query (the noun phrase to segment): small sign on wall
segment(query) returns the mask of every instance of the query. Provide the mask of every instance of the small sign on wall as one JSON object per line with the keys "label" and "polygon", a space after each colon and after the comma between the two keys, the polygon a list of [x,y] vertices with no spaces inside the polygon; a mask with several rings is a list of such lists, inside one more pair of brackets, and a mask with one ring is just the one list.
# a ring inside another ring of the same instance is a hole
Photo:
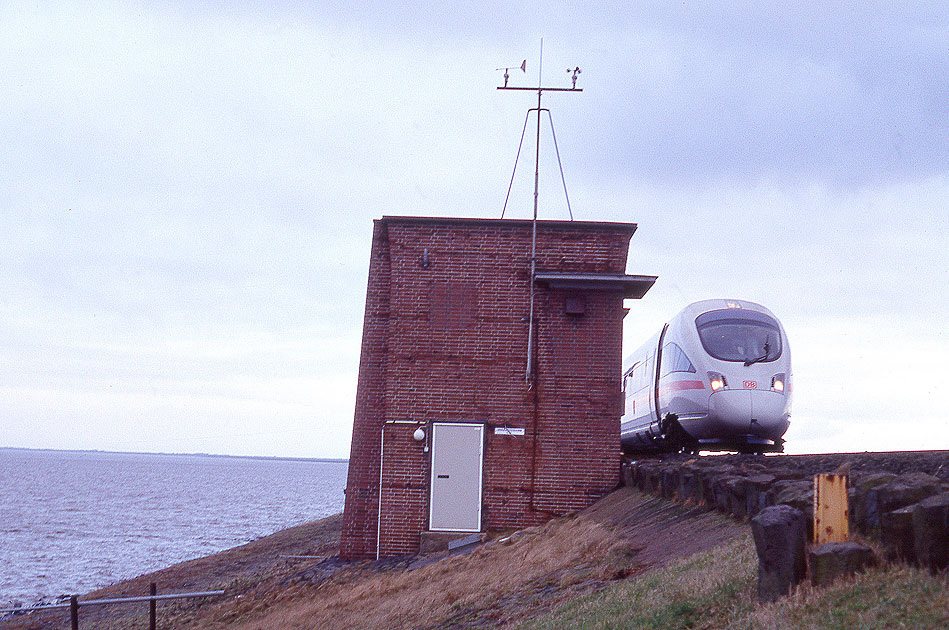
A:
{"label": "small sign on wall", "polygon": [[521,436],[525,436],[525,428],[501,427],[494,427],[494,435]]}

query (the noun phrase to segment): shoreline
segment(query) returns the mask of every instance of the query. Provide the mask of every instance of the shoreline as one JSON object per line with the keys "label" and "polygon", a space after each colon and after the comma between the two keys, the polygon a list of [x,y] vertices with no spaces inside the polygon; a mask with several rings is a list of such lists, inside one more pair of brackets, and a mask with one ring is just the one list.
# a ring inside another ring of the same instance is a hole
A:
{"label": "shoreline", "polygon": [[179,457],[194,457],[224,459],[238,459],[260,461],[298,462],[331,463],[349,463],[349,458],[336,458],[277,456],[218,454],[198,452],[186,453],[162,452],[127,451],[115,451],[95,449],[61,449],[6,446],[0,446],[0,451],[31,453],[89,454]]}
{"label": "shoreline", "polygon": [[2,548],[6,567],[0,575],[0,608],[57,602],[61,596],[80,594],[179,563],[234,548],[286,529],[343,511],[347,464],[343,462],[321,460],[282,461],[271,458],[203,455],[124,454],[90,451],[65,451],[0,447],[0,466],[5,472],[0,510],[4,515]]}
{"label": "shoreline", "polygon": [[[335,519],[342,520],[342,512],[282,528],[258,538],[207,554],[184,559],[141,574],[116,579],[108,583],[92,587],[84,591],[65,593],[54,596],[35,596],[31,598],[0,600],[0,610],[17,607],[26,608],[35,606],[54,605],[69,601],[70,596],[76,595],[81,599],[96,599],[92,595],[102,593],[111,594],[113,590],[122,588],[123,584],[140,582],[143,578],[166,574],[181,566],[210,560],[248,548],[252,548],[263,541],[278,538],[326,522],[331,522]],[[336,537],[335,553],[338,553],[338,530],[330,535]],[[4,620],[5,613],[0,613],[0,623]],[[302,556],[306,554],[286,554],[287,556],[296,555]]]}
{"label": "shoreline", "polygon": [[[342,521],[342,512],[326,517],[280,530],[252,541],[211,554],[186,560],[167,567],[116,582],[78,595],[80,600],[148,595],[149,583],[155,582],[160,593],[227,590],[229,598],[278,587],[281,580],[319,562],[313,558],[298,558],[292,556],[314,556],[325,558],[337,555]],[[136,627],[142,623],[142,612],[138,605],[113,605],[81,609],[82,629]],[[0,628],[23,628],[48,627],[41,624],[68,624],[68,611],[57,609],[0,617]],[[206,605],[218,603],[221,597],[195,600],[183,600],[160,604],[159,609],[166,620],[183,614],[189,615]]]}

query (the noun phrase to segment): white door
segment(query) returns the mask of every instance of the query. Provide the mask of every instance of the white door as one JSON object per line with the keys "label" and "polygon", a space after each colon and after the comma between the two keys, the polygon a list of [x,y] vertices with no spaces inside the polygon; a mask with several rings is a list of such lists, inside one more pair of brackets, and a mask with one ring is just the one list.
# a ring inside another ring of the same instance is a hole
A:
{"label": "white door", "polygon": [[481,530],[481,505],[484,425],[465,423],[434,423],[432,429],[432,456],[430,518],[429,529],[435,531],[467,531],[476,532]]}

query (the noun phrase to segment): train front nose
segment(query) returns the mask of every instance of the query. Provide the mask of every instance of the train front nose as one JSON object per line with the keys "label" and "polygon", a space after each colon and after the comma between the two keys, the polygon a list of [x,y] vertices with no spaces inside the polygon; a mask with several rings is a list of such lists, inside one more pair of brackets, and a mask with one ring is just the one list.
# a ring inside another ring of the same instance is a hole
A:
{"label": "train front nose", "polygon": [[724,389],[711,394],[709,398],[709,419],[712,425],[724,435],[739,436],[747,435],[774,440],[780,438],[788,429],[788,400],[782,393],[750,389],[732,390]]}

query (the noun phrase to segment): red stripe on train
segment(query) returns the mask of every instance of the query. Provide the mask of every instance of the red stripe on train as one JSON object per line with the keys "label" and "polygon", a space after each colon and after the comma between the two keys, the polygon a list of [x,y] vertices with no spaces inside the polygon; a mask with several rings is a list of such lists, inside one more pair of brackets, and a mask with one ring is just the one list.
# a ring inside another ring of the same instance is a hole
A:
{"label": "red stripe on train", "polygon": [[682,381],[675,381],[664,384],[661,386],[660,390],[664,392],[686,390],[701,389],[705,389],[705,385],[702,381],[694,380],[686,380]]}

